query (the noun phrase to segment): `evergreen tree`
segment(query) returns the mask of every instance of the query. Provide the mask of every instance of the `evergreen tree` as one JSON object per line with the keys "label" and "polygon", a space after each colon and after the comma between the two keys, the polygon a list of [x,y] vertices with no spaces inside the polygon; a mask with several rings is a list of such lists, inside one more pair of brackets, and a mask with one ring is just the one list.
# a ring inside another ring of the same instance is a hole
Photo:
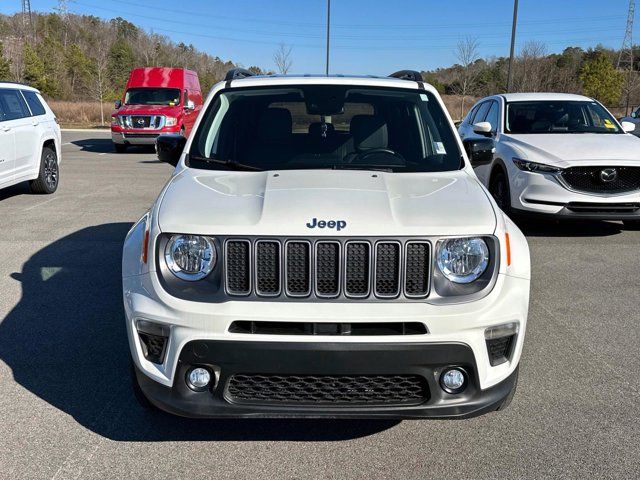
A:
{"label": "evergreen tree", "polygon": [[11,75],[10,67],[11,63],[8,59],[4,57],[3,50],[3,45],[0,41],[0,81],[6,81],[10,79]]}
{"label": "evergreen tree", "polygon": [[35,50],[29,44],[25,44],[24,51],[24,79],[27,84],[44,92],[46,88],[45,67],[43,61]]}
{"label": "evergreen tree", "polygon": [[620,100],[624,83],[624,76],[622,72],[617,71],[606,54],[603,52],[597,52],[591,59],[586,61],[583,65],[580,74],[580,81],[582,82],[584,94],[595,98],[606,105],[616,105]]}
{"label": "evergreen tree", "polygon": [[136,65],[136,61],[133,49],[129,43],[124,38],[120,38],[113,43],[109,52],[108,63],[108,77],[111,83],[112,88],[121,92],[124,88],[130,72]]}

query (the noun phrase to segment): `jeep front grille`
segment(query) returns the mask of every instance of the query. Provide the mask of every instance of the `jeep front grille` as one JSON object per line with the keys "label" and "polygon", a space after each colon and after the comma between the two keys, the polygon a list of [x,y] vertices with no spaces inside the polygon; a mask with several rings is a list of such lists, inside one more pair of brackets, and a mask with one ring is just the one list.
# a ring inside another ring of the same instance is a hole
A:
{"label": "jeep front grille", "polygon": [[330,299],[363,299],[367,298],[394,299],[403,296],[410,299],[426,298],[429,294],[431,275],[431,244],[425,240],[412,240],[402,241],[382,239],[378,240],[344,239],[228,239],[225,243],[225,269],[224,278],[227,295],[234,296],[278,297]]}

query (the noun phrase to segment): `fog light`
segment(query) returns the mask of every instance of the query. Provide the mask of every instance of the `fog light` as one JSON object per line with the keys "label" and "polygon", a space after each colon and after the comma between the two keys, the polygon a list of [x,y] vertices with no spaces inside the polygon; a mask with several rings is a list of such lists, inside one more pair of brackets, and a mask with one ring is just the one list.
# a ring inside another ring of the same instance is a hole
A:
{"label": "fog light", "polygon": [[211,373],[206,369],[201,367],[197,367],[190,370],[187,375],[187,383],[190,388],[197,391],[201,391],[207,388],[210,382],[211,378]]}
{"label": "fog light", "polygon": [[444,391],[451,394],[456,394],[461,392],[465,389],[466,385],[466,375],[464,371],[458,368],[450,368],[445,370],[442,374],[440,378],[440,384]]}

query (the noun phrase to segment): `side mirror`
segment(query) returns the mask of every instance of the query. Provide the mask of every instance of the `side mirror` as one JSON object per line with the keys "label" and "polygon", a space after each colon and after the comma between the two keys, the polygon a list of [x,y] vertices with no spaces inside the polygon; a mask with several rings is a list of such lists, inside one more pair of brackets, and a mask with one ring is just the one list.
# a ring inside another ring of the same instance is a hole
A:
{"label": "side mirror", "polygon": [[637,112],[635,111],[633,112],[632,112],[630,116],[633,118],[637,118]]}
{"label": "side mirror", "polygon": [[473,167],[490,164],[492,162],[495,151],[495,143],[493,139],[489,138],[483,138],[481,139],[470,139],[463,142],[471,163]]}
{"label": "side mirror", "polygon": [[115,103],[115,109],[120,109],[122,105],[122,101],[120,100],[116,100]]}
{"label": "side mirror", "polygon": [[629,133],[635,131],[636,127],[636,124],[631,122],[625,121],[624,121],[620,123],[624,132]]}
{"label": "side mirror", "polygon": [[157,137],[156,142],[156,150],[158,159],[162,162],[177,166],[185,146],[187,139],[183,136],[179,134],[162,134]]}
{"label": "side mirror", "polygon": [[474,133],[486,136],[490,136],[492,133],[492,125],[488,122],[480,122],[473,125],[473,131]]}
{"label": "side mirror", "polygon": [[184,108],[187,110],[195,110],[195,104],[192,100],[188,100]]}

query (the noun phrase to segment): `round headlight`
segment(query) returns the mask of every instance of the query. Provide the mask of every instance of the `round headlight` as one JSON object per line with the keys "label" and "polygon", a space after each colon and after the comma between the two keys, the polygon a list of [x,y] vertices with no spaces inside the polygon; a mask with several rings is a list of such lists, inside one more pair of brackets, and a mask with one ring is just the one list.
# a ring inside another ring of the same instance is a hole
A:
{"label": "round headlight", "polygon": [[486,243],[482,238],[462,238],[448,239],[440,242],[438,246],[437,259],[438,268],[446,278],[452,282],[464,284],[472,282],[479,278],[486,269],[489,262],[489,251]]}
{"label": "round headlight", "polygon": [[211,240],[207,237],[196,235],[175,235],[170,238],[165,250],[165,259],[168,267],[174,275],[183,280],[190,281],[194,281],[199,280],[207,276],[212,270],[216,263],[216,250]]}

